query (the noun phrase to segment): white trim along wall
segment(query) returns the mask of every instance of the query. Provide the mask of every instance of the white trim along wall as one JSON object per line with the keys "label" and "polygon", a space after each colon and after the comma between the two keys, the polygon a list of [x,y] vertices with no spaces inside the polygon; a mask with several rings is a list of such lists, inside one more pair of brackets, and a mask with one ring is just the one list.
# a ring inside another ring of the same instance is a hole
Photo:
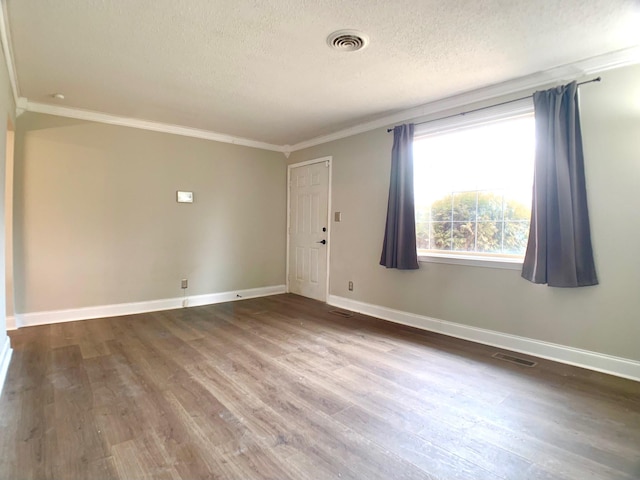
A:
{"label": "white trim along wall", "polygon": [[327,302],[331,305],[396,323],[416,328],[499,348],[505,349],[584,368],[633,380],[640,381],[640,362],[547,342],[465,325],[357,301],[334,295],[330,295]]}
{"label": "white trim along wall", "polygon": [[0,349],[0,396],[1,396],[5,380],[7,375],[10,362],[12,354],[12,350],[10,346],[10,338],[6,336],[4,344]]}
{"label": "white trim along wall", "polygon": [[155,300],[149,301],[87,307],[75,309],[37,312],[22,314],[17,313],[14,317],[7,318],[7,326],[8,330],[24,327],[98,318],[119,316],[190,307],[200,306],[279,294],[286,293],[286,285],[272,286],[202,295]]}
{"label": "white trim along wall", "polygon": [[[469,326],[362,302],[329,294],[327,304],[396,323],[475,342],[551,360],[633,380],[640,381],[640,362],[561,345]],[[19,314],[6,320],[8,329],[89,319],[127,315],[212,304],[286,293],[286,285],[274,286],[188,297],[122,304],[91,307],[77,309]],[[12,352],[8,337],[0,352],[0,393],[7,371]]]}

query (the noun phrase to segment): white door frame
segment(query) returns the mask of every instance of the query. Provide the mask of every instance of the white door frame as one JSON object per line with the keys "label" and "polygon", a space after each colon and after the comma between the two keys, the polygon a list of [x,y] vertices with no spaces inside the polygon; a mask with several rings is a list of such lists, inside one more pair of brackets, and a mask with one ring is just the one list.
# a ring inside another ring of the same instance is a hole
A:
{"label": "white door frame", "polygon": [[288,165],[287,172],[287,208],[286,263],[286,291],[290,293],[290,284],[289,280],[290,270],[290,220],[291,174],[292,169],[299,167],[325,162],[328,164],[327,207],[327,230],[326,234],[327,238],[326,281],[324,299],[325,303],[328,299],[329,294],[330,272],[330,264],[331,236],[331,217],[332,183],[332,155]]}

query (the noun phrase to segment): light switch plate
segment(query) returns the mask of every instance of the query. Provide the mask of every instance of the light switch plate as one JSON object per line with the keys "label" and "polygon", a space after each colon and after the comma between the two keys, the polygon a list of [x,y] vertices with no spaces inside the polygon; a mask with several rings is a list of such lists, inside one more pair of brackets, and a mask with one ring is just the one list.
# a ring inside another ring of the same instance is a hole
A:
{"label": "light switch plate", "polygon": [[193,203],[193,192],[181,191],[177,191],[177,202],[180,203]]}
{"label": "light switch plate", "polygon": [[334,222],[341,222],[341,212],[334,212]]}

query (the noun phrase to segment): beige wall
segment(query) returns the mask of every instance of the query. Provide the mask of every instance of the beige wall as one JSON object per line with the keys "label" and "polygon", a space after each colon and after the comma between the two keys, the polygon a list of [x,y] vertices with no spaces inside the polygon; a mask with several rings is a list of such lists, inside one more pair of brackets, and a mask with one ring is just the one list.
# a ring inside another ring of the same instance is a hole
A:
{"label": "beige wall", "polygon": [[[189,277],[191,295],[284,284],[286,179],[285,159],[278,153],[139,130],[27,113],[19,118],[16,137],[15,194],[15,269],[16,311],[22,313],[149,300],[181,296],[180,278]],[[639,360],[640,257],[632,251],[633,241],[640,236],[635,194],[640,181],[640,65],[604,73],[602,83],[581,87],[582,120],[593,238],[600,286],[575,289],[558,289],[529,284],[515,271],[453,265],[422,263],[420,271],[400,272],[378,266],[386,211],[391,135],[380,129],[293,153],[288,164],[333,155],[333,210],[343,212],[342,223],[332,223],[331,278],[330,294],[464,324],[613,355]],[[197,203],[179,206],[174,199],[176,189],[194,190]],[[0,99],[0,110],[9,111],[9,96]],[[7,91],[5,79],[0,75],[0,92]],[[346,290],[349,279],[355,282],[354,293]],[[0,151],[4,151],[4,132],[0,132]]]}
{"label": "beige wall", "polygon": [[[189,279],[188,296],[285,284],[286,164],[283,154],[251,148],[166,134],[31,113],[26,113],[19,117],[16,130],[15,181],[15,307],[18,314],[181,297],[180,278]],[[194,192],[195,204],[177,204],[175,197],[178,189]]]}
{"label": "beige wall", "polygon": [[[332,223],[331,273],[330,294],[468,325],[632,359],[640,360],[638,341],[640,335],[640,257],[634,249],[636,239],[640,238],[640,218],[637,212],[640,175],[640,65],[604,73],[602,83],[581,87],[582,118],[588,191],[596,264],[601,284],[592,288],[561,289],[531,284],[521,278],[519,271],[427,263],[422,263],[419,271],[388,270],[378,265],[385,222],[392,138],[384,128],[296,152],[288,160],[293,163],[329,155],[333,156],[332,209],[342,212],[342,223]],[[348,292],[348,280],[354,281],[354,292]]]}

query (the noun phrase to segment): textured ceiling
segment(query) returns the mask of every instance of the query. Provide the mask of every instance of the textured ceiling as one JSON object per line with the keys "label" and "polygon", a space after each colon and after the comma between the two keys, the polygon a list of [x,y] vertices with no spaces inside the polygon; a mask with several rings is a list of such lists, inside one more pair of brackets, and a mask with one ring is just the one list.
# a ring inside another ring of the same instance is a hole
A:
{"label": "textured ceiling", "polygon": [[[5,0],[20,95],[34,102],[49,103],[213,131],[280,145],[293,144],[441,98],[640,44],[640,2],[634,0],[199,0]],[[365,50],[352,53],[331,51],[326,44],[327,34],[348,27],[368,33],[371,42]],[[55,101],[49,96],[56,91],[66,94],[64,102]]]}

